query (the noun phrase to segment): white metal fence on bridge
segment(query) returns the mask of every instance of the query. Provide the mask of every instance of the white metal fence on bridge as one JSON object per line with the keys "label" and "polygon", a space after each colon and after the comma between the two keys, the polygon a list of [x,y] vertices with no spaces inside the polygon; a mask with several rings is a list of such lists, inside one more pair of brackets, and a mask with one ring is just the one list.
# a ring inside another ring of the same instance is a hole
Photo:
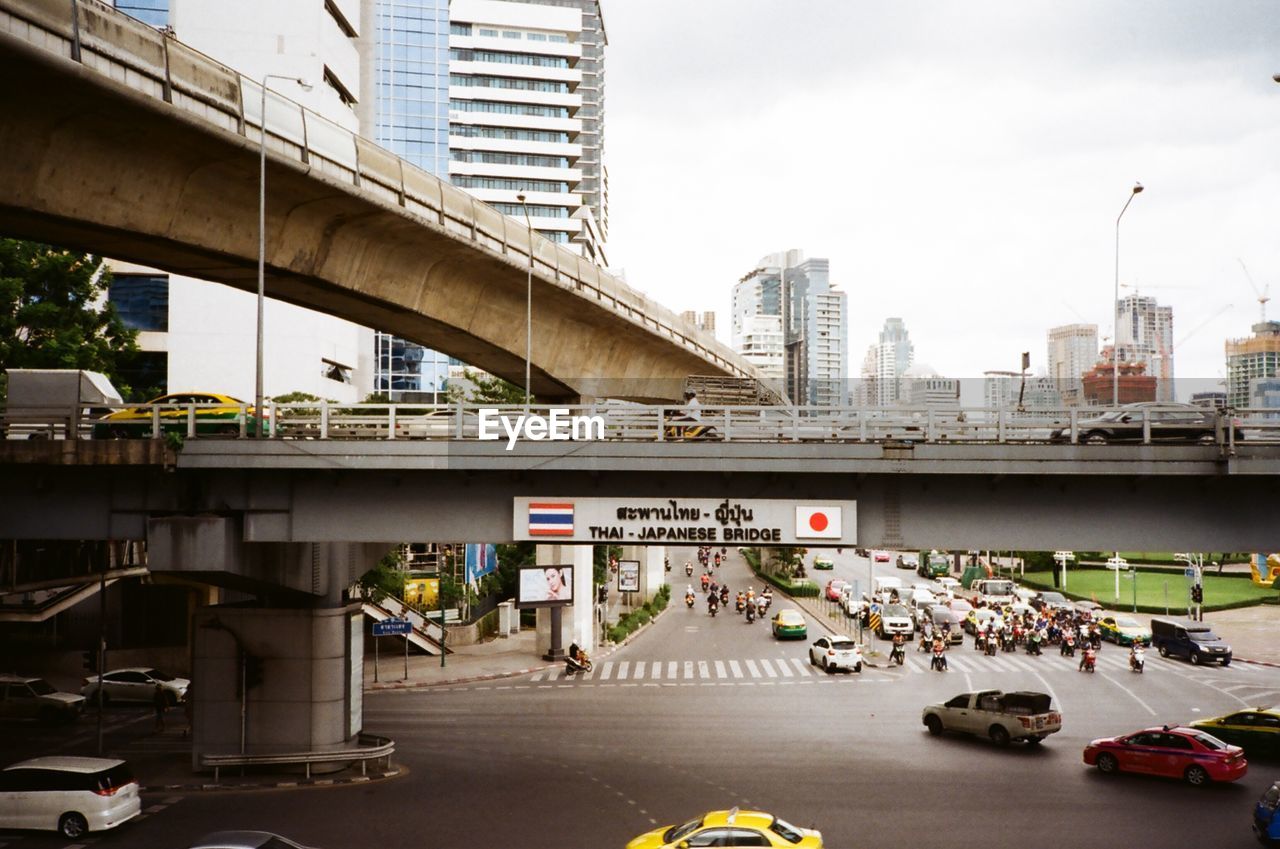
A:
{"label": "white metal fence on bridge", "polygon": [[[133,405],[95,408],[96,417],[82,424],[76,438],[145,438],[170,434],[180,439],[256,438],[259,426],[267,439],[463,440],[528,441],[571,440],[653,442],[824,442],[1144,444],[1182,443],[1233,447],[1238,443],[1280,444],[1280,418],[1275,410],[1212,410],[1177,405],[1119,409],[1095,408],[1025,411],[983,408],[910,409],[906,408],[737,406],[688,409],[676,405],[598,404],[570,406],[366,404],[306,403],[268,404],[261,424],[248,404]],[[8,438],[66,438],[66,422],[8,424]]]}

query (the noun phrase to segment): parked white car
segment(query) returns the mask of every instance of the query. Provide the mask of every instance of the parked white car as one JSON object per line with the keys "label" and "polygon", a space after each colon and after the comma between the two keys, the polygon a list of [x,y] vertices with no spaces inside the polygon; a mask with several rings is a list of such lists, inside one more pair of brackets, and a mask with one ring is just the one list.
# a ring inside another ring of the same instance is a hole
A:
{"label": "parked white car", "polygon": [[828,673],[840,670],[862,672],[863,657],[859,645],[849,638],[840,636],[824,636],[814,641],[809,650],[810,664],[819,666]]}
{"label": "parked white car", "polygon": [[82,696],[57,691],[42,678],[12,675],[0,675],[0,719],[37,719],[45,722],[74,721],[82,712],[85,700]]}
{"label": "parked white car", "polygon": [[52,830],[69,839],[76,839],[91,831],[101,831],[113,828],[138,815],[141,810],[138,784],[123,760],[79,757],[41,757],[14,764],[0,771],[0,828]]}
{"label": "parked white car", "polygon": [[[186,693],[190,683],[188,679],[176,677],[154,668],[139,667],[113,670],[103,674],[103,689],[104,701],[128,701],[153,703],[155,698],[155,688],[158,683],[165,691],[171,706],[185,701]],[[98,680],[97,676],[86,678],[80,693],[92,704],[96,699]]]}

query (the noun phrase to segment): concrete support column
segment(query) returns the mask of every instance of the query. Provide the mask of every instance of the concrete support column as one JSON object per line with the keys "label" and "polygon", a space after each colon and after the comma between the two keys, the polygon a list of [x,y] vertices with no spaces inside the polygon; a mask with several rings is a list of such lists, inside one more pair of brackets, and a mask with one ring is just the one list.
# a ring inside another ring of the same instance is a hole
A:
{"label": "concrete support column", "polygon": [[[574,603],[561,609],[560,636],[561,647],[565,649],[574,641],[590,651],[596,648],[593,618],[595,606],[593,579],[593,547],[589,545],[536,545],[536,561],[539,566],[573,566],[572,576]],[[536,653],[540,656],[545,655],[551,648],[552,614],[549,608],[539,608],[536,612]]]}
{"label": "concrete support column", "polygon": [[363,725],[363,615],[358,604],[318,608],[202,607],[194,616],[191,687],[188,697],[193,699],[192,767],[200,771],[203,754],[274,753],[309,752],[355,745]]}
{"label": "concrete support column", "polygon": [[667,549],[663,546],[648,546],[640,549],[640,587],[641,601],[649,601],[653,599],[662,585],[667,582],[665,570],[665,560]]}

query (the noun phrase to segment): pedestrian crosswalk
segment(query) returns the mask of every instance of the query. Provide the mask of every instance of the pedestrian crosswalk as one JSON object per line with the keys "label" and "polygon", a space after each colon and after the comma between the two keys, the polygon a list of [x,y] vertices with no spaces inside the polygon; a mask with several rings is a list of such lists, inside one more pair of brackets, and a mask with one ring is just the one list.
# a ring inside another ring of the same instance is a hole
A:
{"label": "pedestrian crosswalk", "polygon": [[[756,681],[791,682],[820,678],[830,680],[822,670],[810,664],[807,655],[789,657],[751,658],[725,660],[627,660],[598,662],[591,672],[567,674],[561,666],[533,673],[529,681],[549,684],[555,682],[624,685],[654,684],[659,685],[706,682],[748,683]],[[994,656],[952,649],[946,654],[950,671],[970,673],[1053,673],[1077,671],[1081,655],[1071,658],[1049,651],[1038,657],[1019,653],[1001,653]],[[880,660],[876,666],[864,665],[865,677],[881,677],[931,672],[929,655],[909,651],[902,666],[889,666]],[[1128,651],[1102,651],[1097,660],[1099,672],[1128,671]],[[1230,670],[1247,678],[1259,668],[1237,663]],[[1155,672],[1162,665],[1173,662],[1148,656],[1147,672]],[[860,676],[839,676],[834,680],[857,680]]]}

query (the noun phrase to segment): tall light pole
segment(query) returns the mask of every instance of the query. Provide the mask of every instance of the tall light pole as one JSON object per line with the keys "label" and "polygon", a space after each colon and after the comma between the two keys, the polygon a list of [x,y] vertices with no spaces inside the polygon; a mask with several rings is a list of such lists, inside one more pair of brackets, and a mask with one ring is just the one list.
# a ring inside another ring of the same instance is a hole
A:
{"label": "tall light pole", "polygon": [[1118,395],[1119,381],[1119,333],[1118,326],[1120,318],[1119,291],[1119,257],[1120,235],[1120,222],[1134,197],[1145,189],[1140,183],[1135,182],[1130,194],[1116,220],[1115,237],[1115,272],[1113,329],[1113,407],[1119,407]]}
{"label": "tall light pole", "polygon": [[265,206],[266,202],[265,181],[266,140],[267,134],[266,103],[267,81],[271,79],[292,80],[305,91],[310,91],[313,87],[302,78],[278,74],[267,74],[262,79],[261,86],[260,137],[260,181],[258,233],[259,237],[258,256],[256,337],[256,366],[254,415],[256,436],[261,438],[264,434],[263,412],[264,396],[264,311],[265,289]]}
{"label": "tall light pole", "polygon": [[529,265],[527,271],[526,314],[526,346],[525,369],[525,406],[529,407],[531,396],[530,389],[531,379],[531,308],[533,257],[533,230],[524,194],[518,194],[517,199],[522,206],[528,230]]}

